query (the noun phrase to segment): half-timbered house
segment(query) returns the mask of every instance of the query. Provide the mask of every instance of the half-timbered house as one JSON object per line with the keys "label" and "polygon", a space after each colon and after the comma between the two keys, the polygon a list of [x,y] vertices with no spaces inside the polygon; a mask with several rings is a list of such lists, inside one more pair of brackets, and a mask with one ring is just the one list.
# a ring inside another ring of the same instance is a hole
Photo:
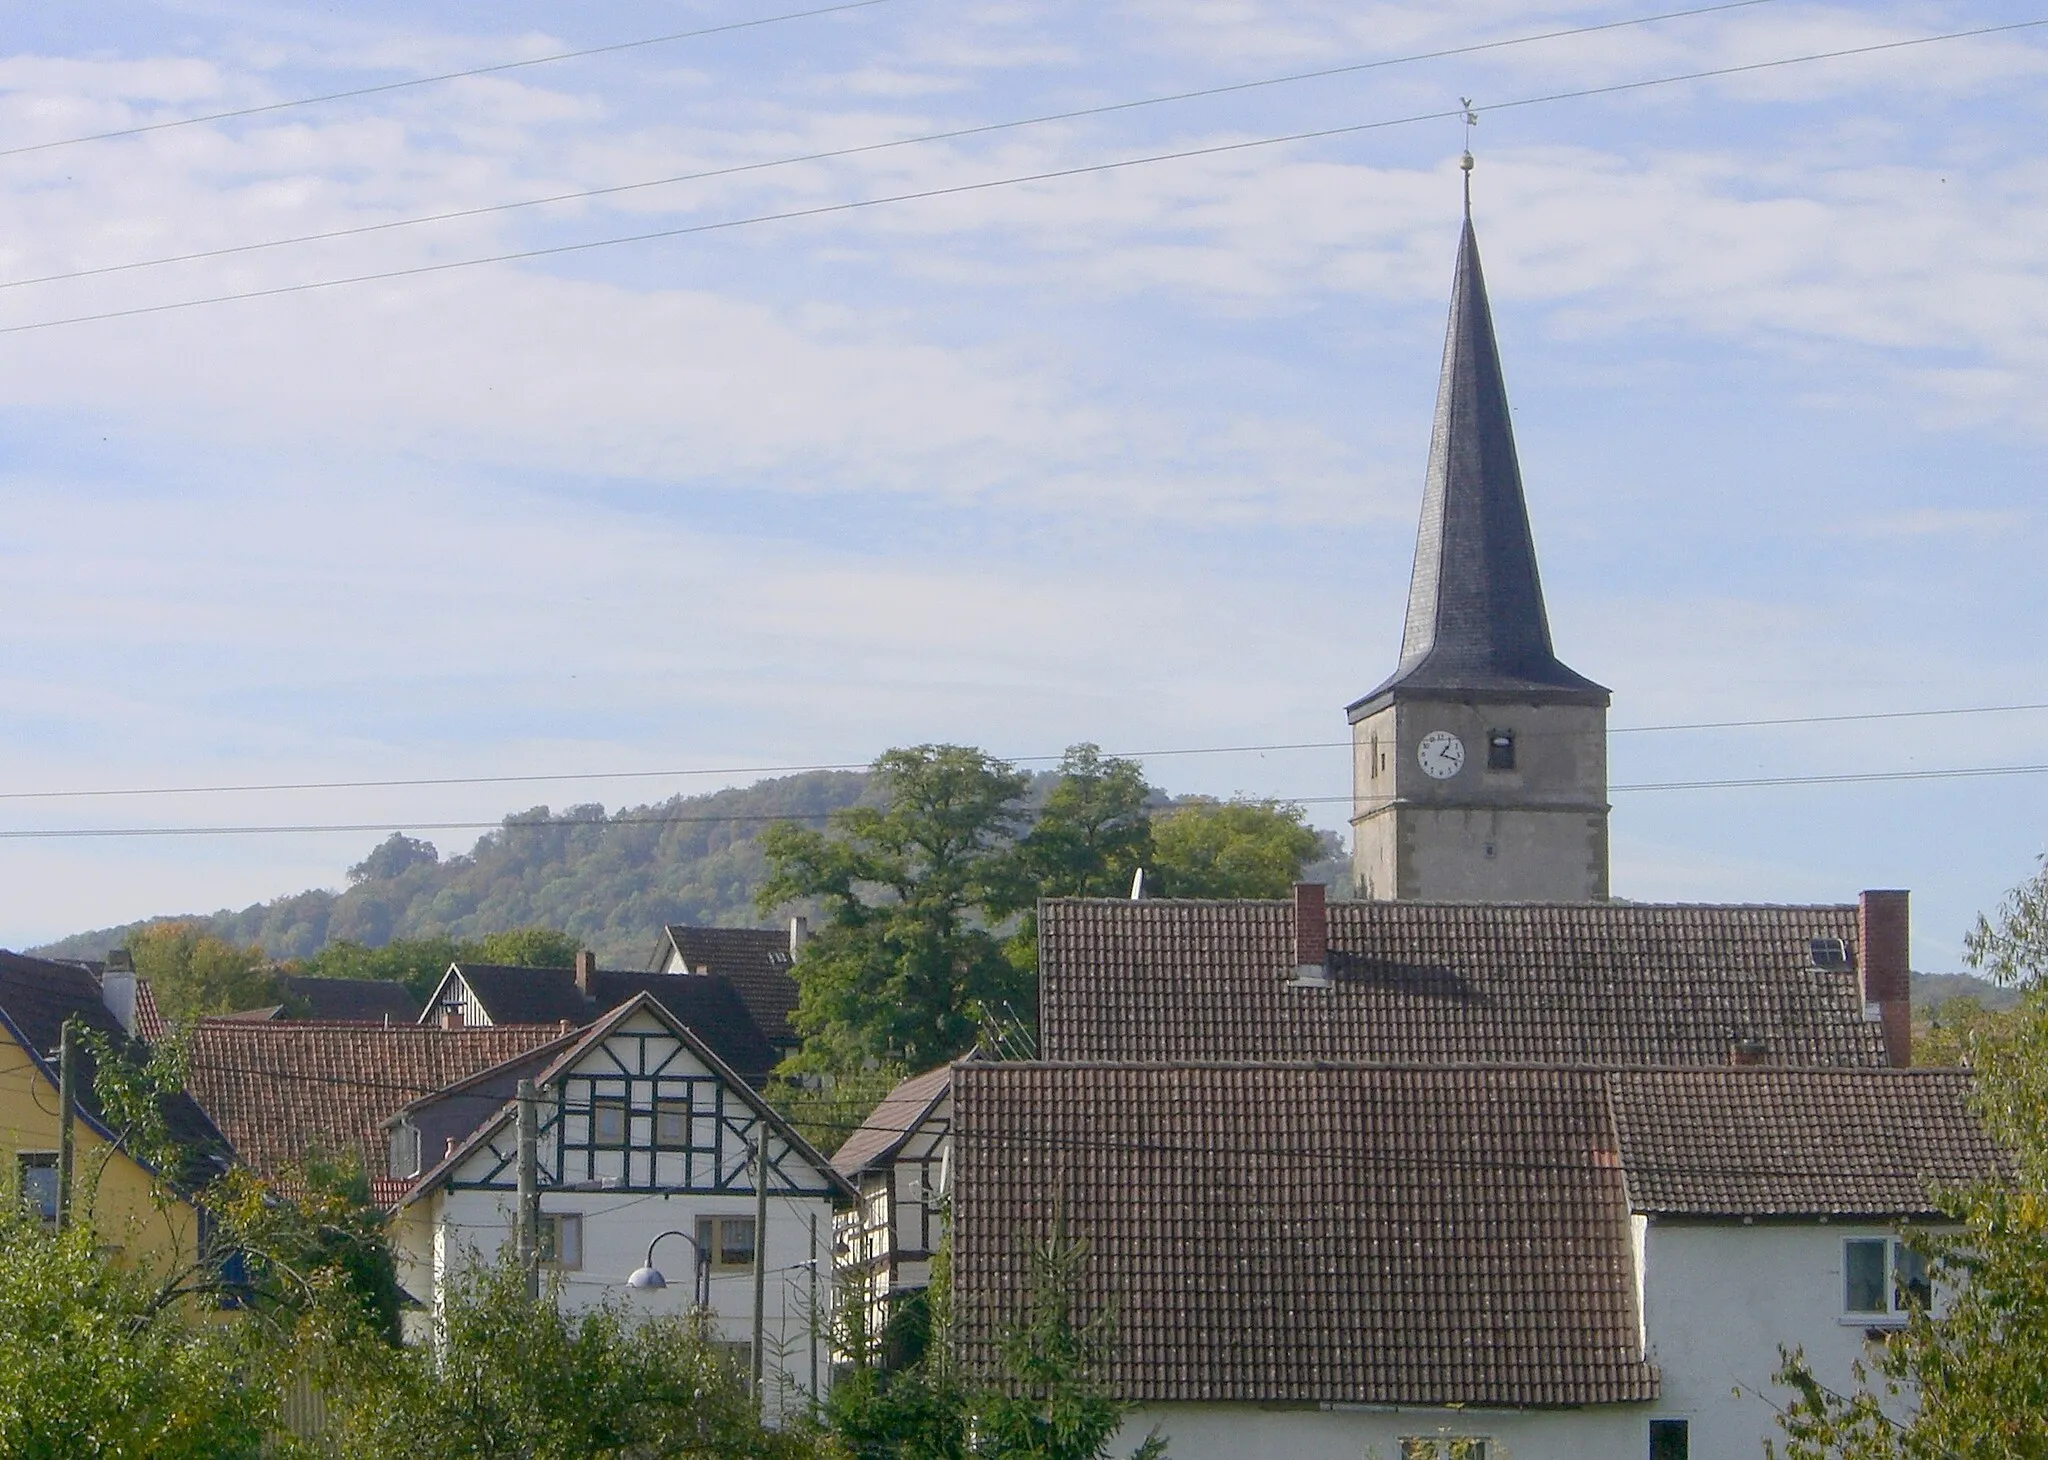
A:
{"label": "half-timbered house", "polygon": [[[409,1179],[390,1230],[404,1285],[431,1309],[462,1265],[488,1259],[516,1237],[516,1085],[521,1077],[535,1081],[539,1106],[536,1164],[543,1259],[566,1307],[588,1306],[611,1296],[648,1315],[708,1307],[718,1339],[739,1348],[752,1344],[756,1244],[766,1275],[763,1327],[767,1392],[797,1403],[829,1383],[828,1327],[833,1209],[854,1197],[852,1186],[689,1026],[644,992],[616,1008],[543,1061],[519,1061],[411,1103],[390,1121],[393,1175]],[[766,1230],[757,1227],[756,1145],[765,1138],[768,1194]],[[628,1289],[627,1278],[645,1265],[663,1273],[665,1287]]]}

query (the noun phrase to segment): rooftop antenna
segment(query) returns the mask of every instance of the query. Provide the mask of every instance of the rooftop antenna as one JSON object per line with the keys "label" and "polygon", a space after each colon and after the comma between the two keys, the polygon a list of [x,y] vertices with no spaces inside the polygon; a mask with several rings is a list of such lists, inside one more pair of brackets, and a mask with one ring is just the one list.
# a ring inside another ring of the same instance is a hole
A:
{"label": "rooftop antenna", "polygon": [[1474,166],[1474,158],[1471,149],[1472,130],[1478,125],[1479,118],[1471,98],[1461,97],[1465,130],[1465,146],[1460,163],[1464,176],[1464,203],[1467,220],[1471,215],[1471,176]]}

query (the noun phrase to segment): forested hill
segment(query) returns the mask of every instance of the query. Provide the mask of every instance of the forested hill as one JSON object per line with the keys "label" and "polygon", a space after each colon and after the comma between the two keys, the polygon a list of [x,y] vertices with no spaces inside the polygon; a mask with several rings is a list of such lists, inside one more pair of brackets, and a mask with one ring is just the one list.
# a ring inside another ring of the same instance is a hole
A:
{"label": "forested hill", "polygon": [[[597,951],[607,966],[644,967],[666,922],[750,926],[760,921],[751,899],[765,872],[757,836],[777,818],[814,818],[861,800],[869,780],[864,772],[813,772],[606,813],[600,805],[576,806],[555,814],[544,806],[511,816],[467,853],[441,858],[429,842],[393,836],[352,869],[346,891],[311,890],[235,911],[188,915],[214,933],[237,944],[258,944],[273,958],[307,957],[330,941],[346,939],[376,947],[395,937],[447,936],[461,939],[535,924],[564,930]],[[155,919],[70,936],[32,951],[54,957],[100,957]]]}

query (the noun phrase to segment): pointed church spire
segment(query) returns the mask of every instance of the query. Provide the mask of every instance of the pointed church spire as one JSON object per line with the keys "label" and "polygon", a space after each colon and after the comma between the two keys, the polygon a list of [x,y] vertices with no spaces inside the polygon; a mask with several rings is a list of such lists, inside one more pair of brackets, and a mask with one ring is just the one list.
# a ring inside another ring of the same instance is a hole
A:
{"label": "pointed church spire", "polygon": [[1470,211],[1468,166],[1466,172],[1467,210],[1462,229],[1400,663],[1394,675],[1351,708],[1355,719],[1392,690],[1522,694],[1548,701],[1608,702],[1608,691],[1559,663],[1553,652],[1512,433],[1507,398]]}

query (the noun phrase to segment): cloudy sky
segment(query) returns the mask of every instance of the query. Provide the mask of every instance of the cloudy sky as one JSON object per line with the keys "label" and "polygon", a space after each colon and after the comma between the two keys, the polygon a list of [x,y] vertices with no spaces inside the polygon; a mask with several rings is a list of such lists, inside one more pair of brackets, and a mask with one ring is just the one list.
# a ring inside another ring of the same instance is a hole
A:
{"label": "cloudy sky", "polygon": [[[1149,758],[1160,785],[1301,799],[1321,825],[1345,823],[1344,704],[1389,672],[1397,650],[1459,208],[1460,96],[1477,106],[1475,202],[1559,651],[1614,691],[1614,890],[1648,900],[1844,901],[1864,886],[1913,888],[1919,966],[1956,967],[1962,931],[2048,847],[2043,775],[1647,791],[1645,784],[2042,765],[2048,709],[1696,730],[1697,723],[2045,705],[2042,480],[2048,433],[2048,25],[1898,47],[1893,43],[2035,20],[2038,4],[1766,1],[1659,19],[1668,4],[1281,0],[882,0],[792,19],[818,0],[610,4],[110,4],[10,7],[0,109],[0,945],[338,883],[376,833],[24,838],[25,831],[483,821],[538,802],[628,804],[751,778],[742,768],[863,762],[890,744],[949,739],[1024,758],[1090,739],[1115,752],[1318,746]],[[520,775],[586,777],[519,784],[97,797],[45,793],[232,784]],[[422,831],[452,852],[474,832]]]}

